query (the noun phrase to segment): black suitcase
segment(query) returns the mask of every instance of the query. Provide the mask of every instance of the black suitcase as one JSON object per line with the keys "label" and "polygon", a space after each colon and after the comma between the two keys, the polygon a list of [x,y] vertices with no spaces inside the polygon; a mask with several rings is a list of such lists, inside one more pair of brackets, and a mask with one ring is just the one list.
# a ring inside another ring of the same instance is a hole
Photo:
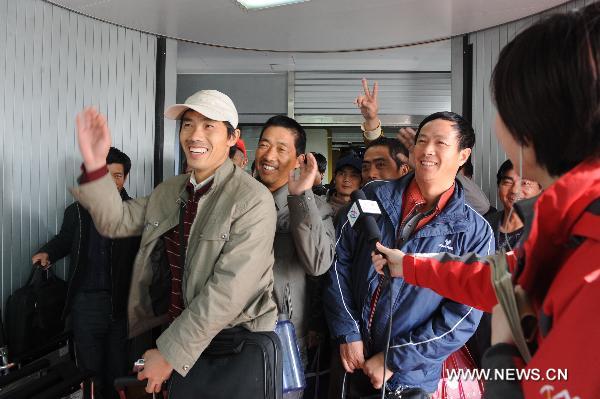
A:
{"label": "black suitcase", "polygon": [[62,315],[67,293],[67,283],[55,275],[51,269],[43,270],[35,265],[27,282],[22,288],[16,290],[7,300],[5,326],[6,326],[9,355],[13,358],[42,345],[50,341],[64,330],[64,322]]}
{"label": "black suitcase", "polygon": [[189,371],[185,378],[174,370],[167,387],[169,399],[245,399],[249,398],[258,399],[278,399],[282,398],[283,360],[280,340],[274,332],[250,332],[240,326],[220,332],[214,339]]}
{"label": "black suitcase", "polygon": [[16,370],[5,376],[0,377],[0,399],[55,399],[68,397],[73,394],[84,399],[91,399],[92,395],[91,392],[92,386],[90,373],[84,372],[78,369],[72,361],[65,361],[52,365],[48,359],[41,359],[18,370]]}

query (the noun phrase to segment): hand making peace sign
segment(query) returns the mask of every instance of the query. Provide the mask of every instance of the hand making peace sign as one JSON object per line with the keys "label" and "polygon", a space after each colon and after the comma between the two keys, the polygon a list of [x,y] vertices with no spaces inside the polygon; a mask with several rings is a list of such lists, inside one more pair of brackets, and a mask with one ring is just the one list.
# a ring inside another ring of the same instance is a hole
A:
{"label": "hand making peace sign", "polygon": [[378,94],[378,84],[376,81],[373,85],[373,89],[369,90],[367,79],[363,78],[362,80],[362,84],[364,95],[359,95],[354,102],[359,107],[366,122],[365,127],[368,130],[374,129],[379,125],[378,112],[378,102],[377,98]]}

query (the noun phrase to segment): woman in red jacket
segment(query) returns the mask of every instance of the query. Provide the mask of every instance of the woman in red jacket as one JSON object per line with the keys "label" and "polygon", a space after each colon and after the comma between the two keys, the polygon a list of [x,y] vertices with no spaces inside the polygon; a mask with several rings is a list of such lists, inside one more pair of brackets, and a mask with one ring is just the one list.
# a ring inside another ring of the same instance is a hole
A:
{"label": "woman in red jacket", "polygon": [[[496,256],[506,256],[515,282],[526,291],[538,316],[538,349],[517,380],[489,378],[486,387],[486,398],[581,398],[600,398],[600,345],[596,341],[600,334],[600,240],[600,3],[595,3],[577,12],[555,15],[541,21],[521,33],[501,51],[491,84],[498,113],[496,121],[496,136],[522,177],[539,181],[545,190],[533,205],[533,215],[521,247],[514,252]],[[375,254],[372,261],[378,270],[388,263],[393,276],[402,277],[409,283],[429,288],[449,298],[492,313],[492,346],[484,356],[484,367],[490,369],[515,369],[523,367],[524,363],[515,347],[503,312],[497,303],[490,277],[490,271],[485,259],[469,256],[458,258],[443,254],[433,257],[405,256],[399,251],[379,246],[385,258]]]}

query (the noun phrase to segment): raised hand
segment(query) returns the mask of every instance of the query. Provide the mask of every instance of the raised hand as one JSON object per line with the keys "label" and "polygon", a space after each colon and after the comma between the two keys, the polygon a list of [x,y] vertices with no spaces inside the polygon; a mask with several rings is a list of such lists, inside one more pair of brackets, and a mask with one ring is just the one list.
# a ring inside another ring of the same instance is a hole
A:
{"label": "raised hand", "polygon": [[372,91],[369,89],[367,80],[363,77],[362,84],[364,95],[359,95],[354,102],[359,108],[365,120],[365,130],[375,130],[379,124],[378,111],[378,102],[377,98],[378,94],[378,83],[374,82]]}
{"label": "raised hand", "polygon": [[400,153],[397,154],[398,159],[402,162],[408,164],[411,168],[415,168],[413,157],[412,158],[415,142],[416,132],[413,128],[409,127],[400,128],[397,134],[396,133],[396,138],[406,147],[409,153],[409,157],[406,157],[404,154]]}
{"label": "raised hand", "polygon": [[376,272],[383,275],[383,266],[388,265],[391,277],[403,277],[403,264],[402,264],[405,253],[397,249],[388,248],[377,242],[376,247],[380,254],[373,252],[372,255],[372,262]]}
{"label": "raised hand", "polygon": [[111,144],[111,138],[106,118],[93,107],[87,107],[76,116],[77,136],[80,150],[86,170],[91,171],[97,170],[106,164],[106,160]]}
{"label": "raised hand", "polygon": [[315,178],[318,173],[318,166],[315,157],[310,152],[304,155],[306,158],[306,163],[300,161],[299,174],[297,169],[290,171],[288,186],[289,193],[292,195],[300,195],[306,191],[311,189],[313,186]]}

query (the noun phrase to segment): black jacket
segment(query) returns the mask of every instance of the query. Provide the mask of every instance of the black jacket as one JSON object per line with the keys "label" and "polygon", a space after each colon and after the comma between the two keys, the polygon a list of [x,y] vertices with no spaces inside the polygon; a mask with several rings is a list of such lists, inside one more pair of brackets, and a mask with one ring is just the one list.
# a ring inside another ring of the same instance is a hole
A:
{"label": "black jacket", "polygon": [[[66,302],[63,314],[63,318],[68,314],[74,295],[81,286],[87,265],[87,247],[89,239],[90,226],[93,222],[90,215],[79,203],[75,202],[66,208],[60,232],[36,252],[44,252],[48,253],[52,265],[65,256],[70,255],[69,270],[69,284]],[[128,294],[131,280],[132,266],[140,244],[140,237],[132,237],[128,238],[111,240],[111,248],[110,259],[113,317],[126,316]],[[124,188],[121,192],[121,196],[124,201],[131,199]]]}

